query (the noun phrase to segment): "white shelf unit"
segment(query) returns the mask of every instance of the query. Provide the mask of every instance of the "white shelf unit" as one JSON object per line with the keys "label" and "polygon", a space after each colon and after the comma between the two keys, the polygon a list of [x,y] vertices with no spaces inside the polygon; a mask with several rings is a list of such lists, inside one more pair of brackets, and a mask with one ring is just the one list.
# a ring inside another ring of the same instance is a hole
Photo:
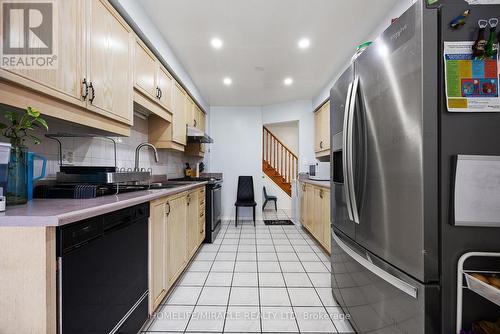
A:
{"label": "white shelf unit", "polygon": [[[463,289],[468,289],[476,293],[499,306],[500,306],[500,289],[498,289],[477,279],[470,275],[471,273],[490,274],[500,274],[500,271],[491,271],[469,270],[464,269],[464,264],[466,260],[472,257],[500,257],[500,253],[492,252],[469,252],[462,255],[458,260],[457,273],[457,309],[456,330],[457,334],[460,334],[462,327],[463,301]],[[465,277],[467,285],[464,287],[464,277]]]}

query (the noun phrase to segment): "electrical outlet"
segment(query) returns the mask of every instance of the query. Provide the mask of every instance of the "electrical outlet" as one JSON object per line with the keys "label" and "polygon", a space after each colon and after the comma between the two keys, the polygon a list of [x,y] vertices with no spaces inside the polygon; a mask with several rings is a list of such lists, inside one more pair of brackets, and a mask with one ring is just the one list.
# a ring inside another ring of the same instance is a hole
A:
{"label": "electrical outlet", "polygon": [[74,162],[74,151],[67,149],[63,149],[62,152],[62,156],[63,164],[73,164]]}

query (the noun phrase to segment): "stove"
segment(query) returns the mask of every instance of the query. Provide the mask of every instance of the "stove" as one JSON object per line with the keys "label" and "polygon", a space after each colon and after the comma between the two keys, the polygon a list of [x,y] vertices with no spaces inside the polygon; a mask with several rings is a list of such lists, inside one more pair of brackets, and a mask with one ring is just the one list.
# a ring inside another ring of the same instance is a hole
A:
{"label": "stove", "polygon": [[172,181],[191,181],[195,182],[200,181],[207,181],[209,185],[210,184],[218,184],[222,183],[222,179],[213,177],[184,177],[180,178],[170,179]]}

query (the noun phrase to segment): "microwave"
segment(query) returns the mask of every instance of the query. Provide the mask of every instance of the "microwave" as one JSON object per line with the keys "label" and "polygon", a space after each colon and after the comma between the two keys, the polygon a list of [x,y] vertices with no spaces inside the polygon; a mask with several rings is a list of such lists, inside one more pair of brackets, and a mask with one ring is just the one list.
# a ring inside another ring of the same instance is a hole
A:
{"label": "microwave", "polygon": [[329,181],[330,179],[330,162],[318,162],[310,164],[309,165],[309,179]]}

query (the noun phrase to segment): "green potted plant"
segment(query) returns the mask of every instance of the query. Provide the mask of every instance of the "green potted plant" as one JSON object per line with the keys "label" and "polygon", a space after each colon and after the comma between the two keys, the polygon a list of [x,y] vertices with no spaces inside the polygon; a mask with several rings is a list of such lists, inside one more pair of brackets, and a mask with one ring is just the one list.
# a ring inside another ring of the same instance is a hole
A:
{"label": "green potted plant", "polygon": [[0,128],[4,137],[9,138],[11,145],[10,161],[8,168],[7,205],[25,204],[27,201],[27,155],[28,149],[26,145],[26,140],[30,140],[36,145],[40,144],[41,140],[31,133],[38,127],[48,130],[47,122],[41,117],[41,113],[36,109],[28,106],[22,115],[15,112],[5,112],[4,117],[9,121],[8,124],[0,123]]}

